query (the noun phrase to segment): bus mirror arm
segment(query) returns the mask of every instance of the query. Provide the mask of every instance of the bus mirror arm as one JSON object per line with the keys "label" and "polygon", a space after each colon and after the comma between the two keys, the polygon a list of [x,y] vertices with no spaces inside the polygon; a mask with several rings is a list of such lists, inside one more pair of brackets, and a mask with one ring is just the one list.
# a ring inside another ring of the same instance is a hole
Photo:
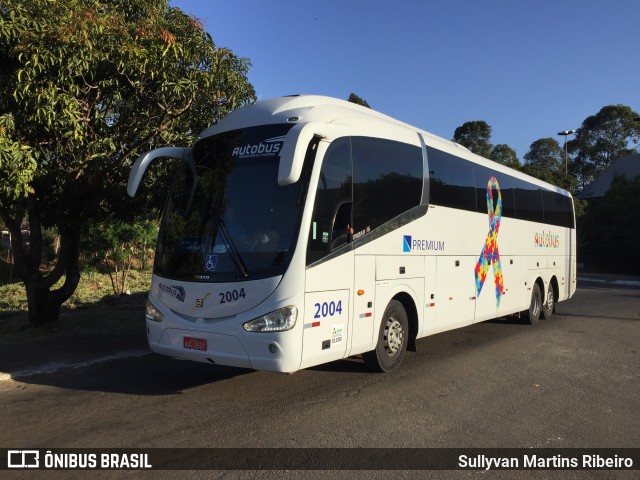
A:
{"label": "bus mirror arm", "polygon": [[316,136],[323,138],[327,137],[327,132],[328,128],[326,123],[316,122],[311,122],[304,124],[296,124],[287,134],[282,148],[280,152],[280,163],[278,173],[278,184],[281,186],[292,184],[298,181],[301,173],[304,160],[309,142]]}
{"label": "bus mirror arm", "polygon": [[191,148],[187,147],[163,147],[151,151],[139,156],[133,165],[129,174],[127,192],[130,197],[134,197],[146,170],[150,163],[156,159],[161,157],[177,159],[177,160],[186,161],[195,179],[195,166],[191,154]]}

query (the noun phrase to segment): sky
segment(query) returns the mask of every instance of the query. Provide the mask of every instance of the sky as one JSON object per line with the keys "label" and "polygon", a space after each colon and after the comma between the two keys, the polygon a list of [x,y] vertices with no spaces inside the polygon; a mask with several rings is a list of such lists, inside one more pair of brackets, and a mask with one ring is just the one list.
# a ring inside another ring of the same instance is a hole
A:
{"label": "sky", "polygon": [[229,48],[239,56],[248,58],[252,65],[248,77],[260,100],[291,94],[317,94],[346,99],[352,91],[367,101],[374,109],[449,140],[457,127],[468,121],[485,120],[492,128],[492,144],[506,144],[515,149],[521,161],[534,140],[551,137],[564,141],[556,132],[580,127],[584,119],[610,104],[624,104],[640,112],[640,1],[636,0],[386,0],[170,0],[170,4],[202,20],[217,46]]}

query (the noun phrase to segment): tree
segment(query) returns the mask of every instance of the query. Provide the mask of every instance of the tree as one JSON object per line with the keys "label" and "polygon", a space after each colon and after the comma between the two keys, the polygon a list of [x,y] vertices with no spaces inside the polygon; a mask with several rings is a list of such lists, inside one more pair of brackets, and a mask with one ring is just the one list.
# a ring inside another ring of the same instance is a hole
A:
{"label": "tree", "polygon": [[[31,147],[14,139],[15,132],[14,119],[11,114],[2,114],[0,117],[0,198],[5,198],[9,203],[25,197],[29,190],[29,185],[32,180],[36,168],[35,153]],[[0,74],[0,82],[2,78],[2,74]]]}
{"label": "tree", "polygon": [[474,153],[486,158],[490,158],[493,147],[490,141],[492,129],[488,123],[482,120],[466,122],[455,130],[454,134],[453,141],[463,145]]}
{"label": "tree", "polygon": [[640,176],[633,179],[629,179],[622,176],[616,176],[613,180],[610,188],[604,197],[589,200],[586,212],[578,226],[578,231],[582,240],[582,250],[588,262],[593,263],[597,267],[609,270],[615,269],[616,273],[626,272],[636,274],[640,268],[640,242],[637,235],[640,230],[640,210],[638,206],[640,202]]}
{"label": "tree", "polygon": [[515,169],[519,169],[521,166],[516,153],[512,148],[505,144],[497,144],[492,150],[490,155],[490,159],[496,162],[511,168]]}
{"label": "tree", "polygon": [[535,141],[530,145],[530,149],[524,156],[525,164],[521,169],[523,172],[552,184],[559,186],[571,192],[575,192],[575,179],[570,175],[565,172],[564,158],[562,150],[557,141],[553,138],[543,138]]}
{"label": "tree", "polygon": [[91,251],[95,255],[94,260],[105,267],[110,277],[113,290],[115,295],[124,294],[127,290],[127,285],[130,270],[135,259],[144,268],[147,247],[153,244],[157,236],[158,228],[157,221],[144,220],[133,223],[125,222],[113,216],[105,221],[100,223],[90,222],[87,226],[88,231],[83,240],[83,246]]}
{"label": "tree", "polygon": [[535,141],[531,144],[528,152],[524,155],[525,165],[535,167],[543,170],[558,171],[564,168],[564,161],[562,149],[557,141],[553,138],[543,138]]}
{"label": "tree", "polygon": [[348,99],[349,102],[353,103],[369,108],[371,108],[369,104],[363,99],[354,93],[351,93]]}
{"label": "tree", "polygon": [[573,160],[572,171],[577,177],[581,188],[583,188],[606,169],[614,159],[630,154],[637,153],[640,142],[640,123],[633,121],[639,115],[629,107],[624,105],[610,105],[604,107],[595,115],[587,117],[583,122],[581,127],[577,129],[575,139],[568,142],[568,148],[572,153]]}
{"label": "tree", "polygon": [[[80,277],[79,256],[81,226],[89,219],[103,215],[118,203],[120,216],[134,212],[140,201],[124,203],[124,187],[131,161],[142,152],[160,145],[190,143],[199,131],[237,107],[255,101],[255,92],[246,77],[250,64],[227,49],[217,48],[200,21],[169,5],[167,0],[0,0],[0,119],[0,145],[10,147],[0,155],[0,215],[15,239],[21,238],[20,224],[28,217],[31,235],[29,249],[16,240],[15,259],[16,267],[25,284],[30,322],[38,324],[57,320],[61,304],[75,291]],[[60,236],[60,245],[54,267],[47,274],[42,274],[42,229],[55,224]],[[52,290],[53,285],[64,276],[62,287]],[[6,161],[7,155],[17,161]]]}

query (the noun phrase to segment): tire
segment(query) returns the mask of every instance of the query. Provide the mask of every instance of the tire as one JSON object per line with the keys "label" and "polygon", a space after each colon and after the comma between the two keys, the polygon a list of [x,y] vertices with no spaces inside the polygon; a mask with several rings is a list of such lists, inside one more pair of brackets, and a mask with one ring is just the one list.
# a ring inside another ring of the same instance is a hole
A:
{"label": "tire", "polygon": [[555,296],[553,286],[549,285],[546,301],[543,304],[541,313],[543,318],[547,320],[551,319],[554,310],[555,304]]}
{"label": "tire", "polygon": [[389,372],[395,369],[401,364],[406,352],[409,336],[409,326],[406,312],[402,304],[396,300],[392,300],[385,310],[382,320],[375,350],[362,354],[366,366],[373,371],[382,372]]}
{"label": "tire", "polygon": [[531,302],[528,311],[526,311],[524,316],[528,323],[534,326],[538,321],[540,317],[542,308],[542,297],[539,285],[535,283],[532,289]]}

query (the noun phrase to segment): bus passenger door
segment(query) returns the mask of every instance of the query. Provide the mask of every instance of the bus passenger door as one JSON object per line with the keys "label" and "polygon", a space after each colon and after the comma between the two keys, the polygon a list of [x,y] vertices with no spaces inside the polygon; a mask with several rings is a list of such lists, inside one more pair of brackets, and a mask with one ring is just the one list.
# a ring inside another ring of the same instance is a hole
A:
{"label": "bus passenger door", "polygon": [[353,252],[348,252],[308,269],[306,273],[306,285],[304,314],[303,349],[301,368],[304,368],[344,358],[346,356],[350,333],[348,332],[350,315],[353,283],[353,266],[354,256]]}

